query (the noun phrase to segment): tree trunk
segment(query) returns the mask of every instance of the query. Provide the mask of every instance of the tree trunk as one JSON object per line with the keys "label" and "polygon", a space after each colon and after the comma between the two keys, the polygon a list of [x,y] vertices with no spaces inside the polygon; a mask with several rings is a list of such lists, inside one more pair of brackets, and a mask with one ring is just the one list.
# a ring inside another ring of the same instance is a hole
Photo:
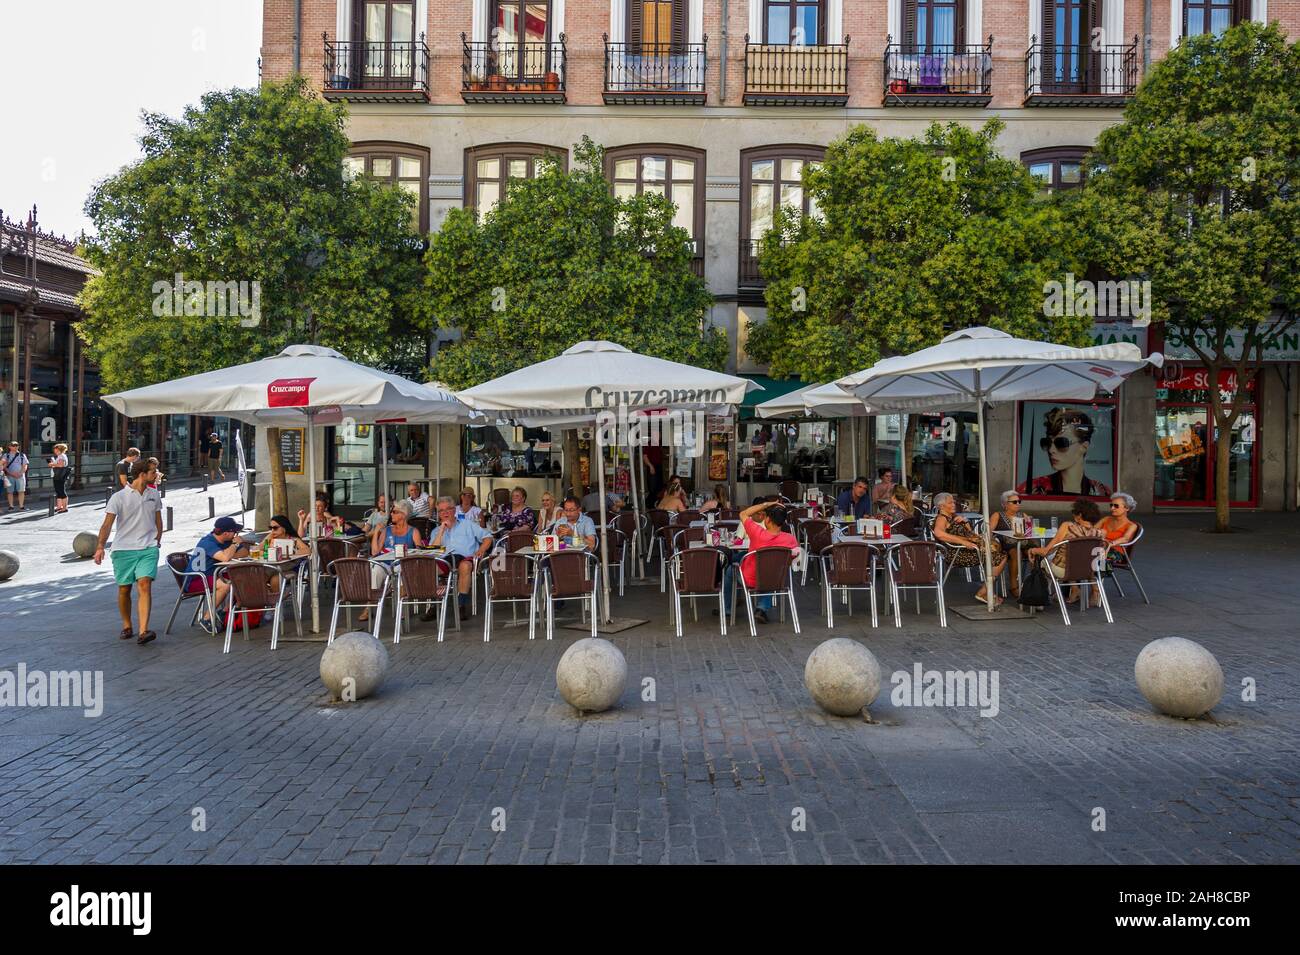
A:
{"label": "tree trunk", "polygon": [[[268,462],[270,466],[271,496],[271,515],[283,514],[292,518],[288,506],[287,487],[281,451],[280,428],[268,427],[267,432],[268,454]],[[309,500],[308,507],[314,506],[313,502]]]}
{"label": "tree trunk", "polygon": [[1231,532],[1230,519],[1229,470],[1231,439],[1231,421],[1225,426],[1219,425],[1215,445],[1215,530],[1218,534]]}

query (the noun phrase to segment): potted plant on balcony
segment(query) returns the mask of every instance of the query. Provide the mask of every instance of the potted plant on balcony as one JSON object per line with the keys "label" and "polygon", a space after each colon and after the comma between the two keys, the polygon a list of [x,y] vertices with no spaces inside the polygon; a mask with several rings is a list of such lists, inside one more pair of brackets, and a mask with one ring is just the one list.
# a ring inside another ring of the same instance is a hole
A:
{"label": "potted plant on balcony", "polygon": [[557,91],[560,89],[558,72],[553,71],[545,73],[544,80],[544,88],[548,91]]}
{"label": "potted plant on balcony", "polygon": [[506,76],[499,74],[491,74],[488,79],[488,89],[494,92],[502,92],[507,89]]}
{"label": "potted plant on balcony", "polygon": [[908,80],[900,78],[891,79],[888,86],[888,92],[892,94],[904,94],[908,92]]}

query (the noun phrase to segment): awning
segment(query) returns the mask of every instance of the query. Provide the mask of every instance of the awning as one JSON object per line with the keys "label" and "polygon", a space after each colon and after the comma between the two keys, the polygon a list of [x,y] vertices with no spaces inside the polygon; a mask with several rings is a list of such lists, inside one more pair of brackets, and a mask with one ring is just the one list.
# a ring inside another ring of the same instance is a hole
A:
{"label": "awning", "polygon": [[801,378],[775,379],[765,375],[742,375],[742,377],[754,382],[764,390],[753,390],[746,394],[744,399],[739,406],[739,418],[744,419],[750,419],[755,417],[754,406],[759,403],[789,393],[802,387],[806,384]]}

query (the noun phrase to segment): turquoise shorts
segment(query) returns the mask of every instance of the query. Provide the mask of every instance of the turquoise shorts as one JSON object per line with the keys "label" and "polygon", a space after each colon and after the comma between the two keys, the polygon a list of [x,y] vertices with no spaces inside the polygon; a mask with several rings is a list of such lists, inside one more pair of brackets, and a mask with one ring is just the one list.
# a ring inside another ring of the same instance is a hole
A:
{"label": "turquoise shorts", "polygon": [[111,557],[115,578],[118,586],[128,586],[143,578],[153,579],[156,575],[160,550],[159,546],[135,550],[111,551]]}

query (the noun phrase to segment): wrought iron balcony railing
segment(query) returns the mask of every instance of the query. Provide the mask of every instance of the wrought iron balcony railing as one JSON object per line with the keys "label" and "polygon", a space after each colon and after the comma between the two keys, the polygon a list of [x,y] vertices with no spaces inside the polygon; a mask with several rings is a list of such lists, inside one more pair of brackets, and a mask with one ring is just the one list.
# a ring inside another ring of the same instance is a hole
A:
{"label": "wrought iron balcony railing", "polygon": [[429,98],[429,52],[423,36],[417,41],[399,42],[332,41],[324,33],[324,79],[323,94],[327,99],[338,100],[384,102],[427,102]]}
{"label": "wrought iron balcony railing", "polygon": [[740,242],[738,265],[738,288],[761,288],[766,286],[766,280],[761,276],[758,263],[761,240],[751,240],[742,238]]}
{"label": "wrought iron balcony railing", "polygon": [[658,44],[610,42],[605,35],[604,100],[608,104],[630,103],[653,104],[702,104],[706,98],[707,36],[700,43]]}
{"label": "wrought iron balcony railing", "polygon": [[986,44],[956,44],[940,45],[896,44],[888,36],[884,60],[885,105],[956,105],[985,106],[991,101],[992,59],[992,36]]}
{"label": "wrought iron balcony railing", "polygon": [[1089,45],[1066,46],[1038,43],[1034,37],[1025,57],[1026,75],[1026,105],[1122,106],[1134,95],[1139,75],[1138,38],[1134,36],[1133,43],[1126,45],[1101,45],[1095,48]]}
{"label": "wrought iron balcony railing", "polygon": [[843,106],[848,100],[848,36],[841,44],[804,45],[756,44],[745,37],[745,81],[744,104],[749,105],[806,105]]}
{"label": "wrought iron balcony railing", "polygon": [[565,37],[562,33],[556,41],[536,42],[468,41],[463,33],[462,97],[465,102],[502,102],[563,103],[565,99]]}

